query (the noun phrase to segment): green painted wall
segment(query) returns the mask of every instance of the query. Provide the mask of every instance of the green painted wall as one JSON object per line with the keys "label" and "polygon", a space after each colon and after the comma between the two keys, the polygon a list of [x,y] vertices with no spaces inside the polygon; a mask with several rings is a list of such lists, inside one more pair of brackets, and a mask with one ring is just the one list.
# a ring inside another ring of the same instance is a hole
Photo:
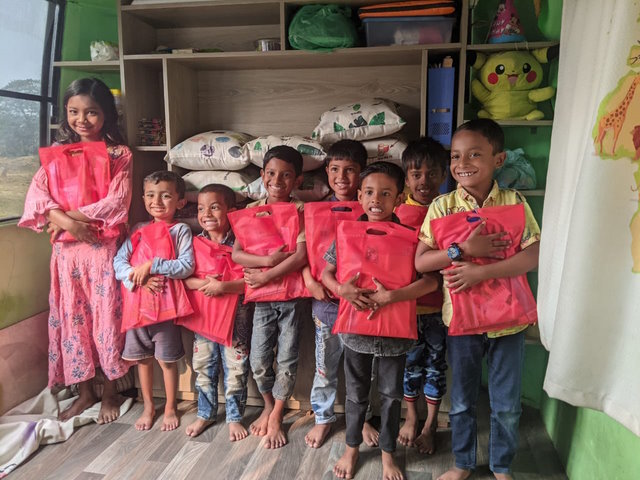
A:
{"label": "green painted wall", "polygon": [[[117,0],[68,0],[66,5],[65,20],[62,43],[61,59],[67,61],[90,61],[90,43],[95,40],[104,40],[118,44],[117,15]],[[86,77],[95,77],[101,79],[111,88],[120,88],[120,72],[97,72],[85,71],[78,69],[62,68],[60,79],[61,98],[66,87],[75,79]]]}

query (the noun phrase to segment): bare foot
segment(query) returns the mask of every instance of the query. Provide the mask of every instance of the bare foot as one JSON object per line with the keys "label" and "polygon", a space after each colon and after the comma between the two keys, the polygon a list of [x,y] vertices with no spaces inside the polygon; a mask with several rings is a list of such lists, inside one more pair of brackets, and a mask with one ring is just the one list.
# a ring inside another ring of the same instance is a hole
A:
{"label": "bare foot", "polygon": [[393,454],[388,452],[382,451],[382,459],[383,471],[382,469],[383,476],[383,480],[403,480],[404,478],[402,471],[396,463],[393,457]]}
{"label": "bare foot", "polygon": [[123,396],[117,395],[103,395],[103,396],[97,422],[99,424],[103,424],[110,423],[114,421],[119,417],[120,413],[120,407],[124,401]]}
{"label": "bare foot", "polygon": [[232,442],[242,440],[248,436],[248,432],[241,423],[237,422],[228,422],[229,432],[229,440]]}
{"label": "bare foot", "polygon": [[358,447],[351,447],[347,445],[344,453],[333,468],[333,473],[337,478],[350,479],[354,478],[356,464],[359,457],[359,451]]}
{"label": "bare foot", "polygon": [[185,431],[187,436],[194,437],[199,435],[207,428],[215,422],[215,420],[205,420],[200,418],[196,418],[194,422],[187,426]]}
{"label": "bare foot", "polygon": [[434,427],[434,429],[424,428],[419,436],[415,439],[415,444],[418,449],[419,453],[425,453],[430,455],[436,452],[436,431]]}
{"label": "bare foot", "polygon": [[146,430],[150,430],[152,426],[155,415],[155,409],[152,403],[151,405],[145,405],[142,415],[139,418],[135,423],[135,429],[141,431]]}
{"label": "bare foot", "polygon": [[331,422],[326,424],[317,424],[309,431],[305,437],[305,442],[308,447],[315,448],[320,448],[324,442],[331,430]]}
{"label": "bare foot", "polygon": [[171,431],[176,429],[179,425],[179,419],[175,408],[169,408],[165,407],[162,425],[161,427],[161,431]]}
{"label": "bare foot", "polygon": [[250,426],[250,431],[252,435],[259,436],[263,436],[267,434],[268,424],[270,414],[273,409],[273,406],[268,406],[266,404],[259,418],[254,421]]}
{"label": "bare foot", "polygon": [[458,468],[454,466],[449,470],[439,477],[438,476],[437,480],[464,480],[470,477],[473,471]]}
{"label": "bare foot", "polygon": [[264,447],[268,449],[273,449],[280,448],[287,444],[287,440],[286,436],[282,427],[282,418],[274,412],[269,417],[267,434],[266,434]]}
{"label": "bare foot", "polygon": [[58,418],[61,421],[65,421],[71,418],[80,414],[85,410],[93,405],[98,401],[92,394],[90,395],[81,395],[65,410],[59,413]]}
{"label": "bare foot", "polygon": [[417,418],[408,415],[403,425],[399,431],[398,438],[398,442],[403,445],[411,447],[415,446],[414,440],[416,440],[417,428]]}
{"label": "bare foot", "polygon": [[362,433],[363,439],[366,445],[370,447],[377,447],[379,440],[379,433],[370,423],[366,421],[363,426]]}
{"label": "bare foot", "polygon": [[498,473],[493,472],[494,477],[498,480],[513,480],[513,478],[510,474]]}

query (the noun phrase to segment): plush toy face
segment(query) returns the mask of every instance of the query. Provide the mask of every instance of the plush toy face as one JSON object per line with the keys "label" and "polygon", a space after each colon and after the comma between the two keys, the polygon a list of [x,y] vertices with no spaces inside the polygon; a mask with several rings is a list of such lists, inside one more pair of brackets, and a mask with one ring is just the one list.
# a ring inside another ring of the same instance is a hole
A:
{"label": "plush toy face", "polygon": [[537,87],[541,83],[543,74],[542,67],[538,60],[528,52],[508,51],[494,54],[488,57],[480,72],[480,79],[483,85],[490,91],[517,91],[530,90]]}

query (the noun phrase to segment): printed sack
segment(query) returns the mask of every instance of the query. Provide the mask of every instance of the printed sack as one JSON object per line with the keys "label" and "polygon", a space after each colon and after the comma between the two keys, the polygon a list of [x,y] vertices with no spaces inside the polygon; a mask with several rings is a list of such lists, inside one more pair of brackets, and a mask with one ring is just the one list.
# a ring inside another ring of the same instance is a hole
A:
{"label": "printed sack", "polygon": [[233,171],[242,169],[249,164],[248,158],[243,155],[243,145],[254,137],[247,134],[223,130],[216,130],[201,133],[188,138],[171,149],[164,158],[168,165],[174,165],[193,170],[218,170]]}
{"label": "printed sack", "polygon": [[[95,203],[107,196],[111,179],[110,164],[110,158],[104,142],[82,142],[78,143],[39,148],[39,154],[41,163],[46,173],[51,196],[60,206],[65,211],[75,210],[81,207]],[[98,238],[113,238],[119,236],[121,228],[117,227],[102,229],[102,222],[92,222],[98,232]],[[77,240],[68,232],[64,231],[54,240],[61,242],[72,242]]]}
{"label": "printed sack", "polygon": [[[300,221],[297,209],[294,203],[279,203],[275,204],[253,207],[228,213],[228,217],[237,240],[241,244],[244,251],[250,254],[267,256],[285,244],[284,252],[296,252]],[[246,285],[244,303],[252,302],[285,301],[310,295],[307,292],[300,270],[286,275],[257,289],[253,289]]]}
{"label": "printed sack", "polygon": [[[486,280],[462,292],[451,294],[453,315],[449,329],[449,335],[463,335],[483,333],[521,325],[531,324],[537,322],[537,312],[535,300],[528,284],[527,278],[525,274],[519,276]],[[462,212],[431,220],[431,228],[439,249],[446,249],[453,242],[459,243],[464,241],[482,219],[487,223],[483,233],[489,234],[505,231],[512,243],[505,252],[506,259],[521,251],[520,244],[525,225],[525,213],[523,204],[482,208],[472,211]],[[496,259],[484,258],[472,258],[472,262],[482,265],[496,262]]]}
{"label": "printed sack", "polygon": [[335,107],[321,115],[319,123],[312,133],[312,138],[318,141],[324,146],[329,146],[341,139],[364,140],[382,137],[393,134],[403,128],[406,122],[398,115],[395,103],[385,99],[373,98]]}
{"label": "printed sack", "polygon": [[[337,256],[337,280],[343,284],[359,272],[357,285],[362,288],[376,289],[371,277],[374,277],[388,289],[396,289],[410,284],[415,277],[414,260],[418,233],[406,227],[390,222],[341,221],[337,226],[336,242]],[[370,311],[359,312],[354,309],[349,302],[341,298],[339,306],[338,316],[333,329],[333,333],[346,333],[375,336],[417,339],[416,300],[393,303],[382,308],[369,319]]]}
{"label": "printed sack", "polygon": [[303,156],[303,171],[308,171],[318,169],[324,165],[325,152],[320,144],[316,141],[310,138],[297,135],[284,136],[270,135],[256,138],[246,143],[243,149],[244,154],[249,160],[253,164],[261,168],[263,167],[263,160],[265,155],[270,148],[281,145],[289,146],[297,150]]}
{"label": "printed sack", "polygon": [[249,184],[259,178],[259,170],[252,166],[239,171],[196,171],[190,172],[183,176],[187,190],[185,196],[188,202],[197,203],[198,191],[203,187],[211,183],[219,183],[227,186],[233,190],[236,194],[236,199],[240,201],[244,200],[246,195],[245,192]]}
{"label": "printed sack", "polygon": [[[171,320],[190,315],[193,311],[181,280],[165,278],[164,292],[153,295],[143,287],[135,287],[133,292],[122,286],[123,302],[123,308],[122,331]],[[131,266],[137,266],[156,257],[167,259],[175,259],[175,251],[168,227],[165,222],[153,222],[133,232],[131,239],[133,252],[130,261]]]}
{"label": "printed sack", "polygon": [[321,275],[326,265],[324,255],[336,238],[336,227],[339,222],[345,220],[357,220],[364,212],[361,205],[356,201],[337,202],[316,202],[305,205],[304,213],[307,254],[312,275],[317,281],[321,281]]}
{"label": "printed sack", "polygon": [[[398,217],[403,225],[406,225],[414,229],[419,233],[428,210],[428,207],[417,205],[402,204],[395,208],[395,213]],[[417,299],[417,305],[422,306],[427,306],[437,308],[441,308],[443,304],[443,296],[441,291],[434,291]]]}
{"label": "printed sack", "polygon": [[380,161],[388,161],[402,167],[402,152],[407,148],[407,143],[399,138],[391,136],[393,137],[388,137],[378,138],[371,140],[365,140],[361,142],[367,151],[367,165]]}
{"label": "printed sack", "polygon": [[[235,317],[239,294],[228,294],[210,297],[206,296],[200,291],[187,289],[186,293],[193,308],[193,314],[177,319],[176,323],[213,341],[231,347]],[[195,259],[195,270],[193,276],[204,280],[208,275],[219,275],[218,280],[223,281],[231,281],[243,278],[242,267],[234,263],[231,259],[232,247],[221,245],[203,237],[193,237],[193,244]]]}

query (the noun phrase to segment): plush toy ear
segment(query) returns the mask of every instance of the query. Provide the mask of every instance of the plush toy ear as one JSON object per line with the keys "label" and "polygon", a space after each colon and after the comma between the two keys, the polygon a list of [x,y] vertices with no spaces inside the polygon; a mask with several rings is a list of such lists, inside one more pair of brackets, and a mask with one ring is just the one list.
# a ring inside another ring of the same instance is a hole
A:
{"label": "plush toy ear", "polygon": [[551,60],[558,57],[559,51],[559,46],[552,46],[554,47],[549,47],[538,49],[532,50],[530,53],[541,63],[547,63]]}
{"label": "plush toy ear", "polygon": [[480,52],[470,51],[472,52],[468,52],[467,57],[468,63],[475,69],[479,69],[483,66],[487,59],[487,56]]}

